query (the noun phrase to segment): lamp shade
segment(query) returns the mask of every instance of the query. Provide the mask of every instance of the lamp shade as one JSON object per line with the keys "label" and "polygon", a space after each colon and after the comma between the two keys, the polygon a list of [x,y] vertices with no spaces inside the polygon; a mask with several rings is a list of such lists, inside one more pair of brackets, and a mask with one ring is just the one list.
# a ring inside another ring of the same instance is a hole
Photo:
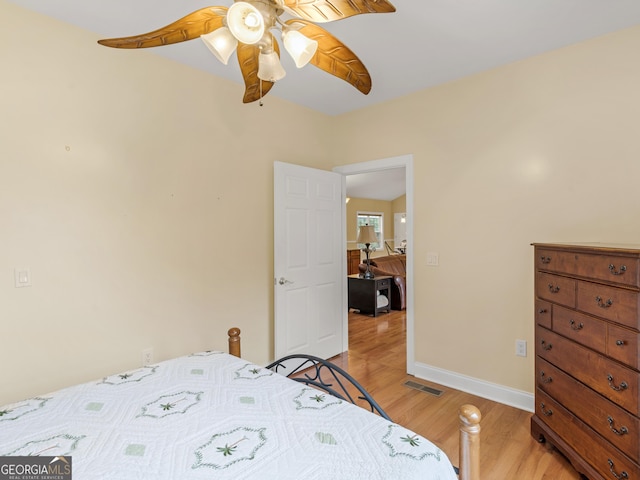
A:
{"label": "lamp shade", "polygon": [[362,244],[370,244],[378,242],[377,236],[375,232],[374,226],[370,225],[364,225],[360,227],[357,239],[357,243]]}
{"label": "lamp shade", "polygon": [[239,41],[246,44],[255,44],[262,38],[265,30],[264,18],[258,9],[252,5],[246,2],[237,2],[228,8],[227,15],[227,24],[229,29],[235,38]]}
{"label": "lamp shade", "polygon": [[214,54],[219,61],[226,65],[228,63],[228,59],[237,47],[238,41],[231,33],[227,27],[222,27],[210,33],[201,36],[201,38],[210,51]]}
{"label": "lamp shade", "polygon": [[265,81],[275,82],[283,78],[286,74],[286,73],[280,62],[278,54],[274,51],[267,53],[259,53],[259,63],[257,77]]}
{"label": "lamp shade", "polygon": [[298,31],[296,30],[288,30],[283,33],[283,42],[286,49],[295,62],[297,68],[300,68],[306,65],[314,56],[318,47],[318,42],[307,37]]}

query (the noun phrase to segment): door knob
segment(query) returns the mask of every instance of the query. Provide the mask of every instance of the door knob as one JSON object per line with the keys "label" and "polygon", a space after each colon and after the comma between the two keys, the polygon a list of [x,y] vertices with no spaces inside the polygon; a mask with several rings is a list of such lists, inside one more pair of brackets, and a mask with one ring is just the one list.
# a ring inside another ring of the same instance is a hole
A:
{"label": "door knob", "polygon": [[283,277],[280,277],[280,278],[278,281],[279,285],[292,284],[295,282],[287,280]]}

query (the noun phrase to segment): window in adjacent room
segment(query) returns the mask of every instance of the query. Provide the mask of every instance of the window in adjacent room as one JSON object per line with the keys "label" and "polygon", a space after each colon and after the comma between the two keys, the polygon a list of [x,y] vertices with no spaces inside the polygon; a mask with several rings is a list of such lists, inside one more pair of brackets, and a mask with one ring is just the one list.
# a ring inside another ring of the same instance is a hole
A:
{"label": "window in adjacent room", "polygon": [[[383,242],[383,213],[357,212],[357,226],[358,228],[363,225],[373,225],[378,241],[370,246],[373,248],[382,248]],[[358,245],[358,248],[365,248],[365,245]]]}

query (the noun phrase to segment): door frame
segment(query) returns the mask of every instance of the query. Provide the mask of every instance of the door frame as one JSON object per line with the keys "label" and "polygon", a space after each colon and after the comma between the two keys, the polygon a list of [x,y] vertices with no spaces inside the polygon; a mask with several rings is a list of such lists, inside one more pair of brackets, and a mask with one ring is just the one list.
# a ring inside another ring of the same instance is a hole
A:
{"label": "door frame", "polygon": [[[414,201],[413,178],[413,154],[408,154],[399,156],[333,167],[333,171],[341,174],[345,177],[349,175],[382,171],[395,168],[405,168],[407,234],[406,268],[406,369],[407,373],[413,375],[415,368],[414,323],[414,244],[413,238],[414,226]],[[343,336],[344,350],[348,351],[348,325],[347,292],[345,287],[343,301],[344,305]],[[343,245],[347,245],[346,232],[346,181],[344,178],[342,183],[343,235]],[[343,260],[344,264],[344,276],[346,280],[346,255]]]}

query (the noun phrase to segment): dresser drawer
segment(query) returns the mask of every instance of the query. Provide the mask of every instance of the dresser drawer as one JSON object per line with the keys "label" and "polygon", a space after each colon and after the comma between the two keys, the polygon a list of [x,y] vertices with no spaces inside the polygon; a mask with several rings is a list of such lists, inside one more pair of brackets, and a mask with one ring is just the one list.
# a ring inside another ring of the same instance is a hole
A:
{"label": "dresser drawer", "polygon": [[535,265],[536,269],[569,274],[575,274],[576,268],[576,261],[575,254],[571,252],[568,252],[537,248],[535,252]]}
{"label": "dresser drawer", "polygon": [[638,267],[638,258],[618,256],[595,255],[583,254],[577,254],[578,260],[576,274],[582,277],[605,281],[609,283],[616,283],[636,287],[640,286],[638,274],[640,270]]}
{"label": "dresser drawer", "polygon": [[638,417],[640,400],[639,393],[640,374],[588,348],[578,344],[542,327],[536,326],[536,354],[598,392]]}
{"label": "dresser drawer", "polygon": [[609,324],[607,335],[607,347],[606,351],[609,356],[640,371],[640,354],[638,346],[640,339],[640,332]]}
{"label": "dresser drawer", "polygon": [[574,308],[576,304],[576,280],[569,278],[545,273],[541,272],[537,272],[535,286],[536,296],[539,298]]}
{"label": "dresser drawer", "polygon": [[606,339],[607,325],[605,321],[560,306],[556,306],[553,311],[553,331],[598,351],[602,353],[606,353]]}
{"label": "dresser drawer", "polygon": [[640,420],[552,365],[541,358],[537,356],[536,363],[537,386],[596,431],[603,437],[632,458],[636,460],[640,457],[639,445],[640,437]]}
{"label": "dresser drawer", "polygon": [[535,299],[535,313],[534,315],[536,323],[551,329],[552,325],[552,305],[550,302],[539,299]]}
{"label": "dresser drawer", "polygon": [[536,249],[536,268],[543,270],[580,276],[586,278],[625,285],[640,287],[640,271],[638,258],[615,255],[601,255],[576,252],[560,251],[548,249]]}
{"label": "dresser drawer", "polygon": [[637,329],[640,327],[638,323],[638,303],[639,297],[638,292],[622,288],[618,288],[584,281],[578,281],[577,292],[577,308],[581,311]]}
{"label": "dresser drawer", "polygon": [[605,479],[615,479],[636,480],[640,479],[640,466],[613,446],[540,389],[536,393],[536,415],[559,435],[577,453],[602,475]]}

